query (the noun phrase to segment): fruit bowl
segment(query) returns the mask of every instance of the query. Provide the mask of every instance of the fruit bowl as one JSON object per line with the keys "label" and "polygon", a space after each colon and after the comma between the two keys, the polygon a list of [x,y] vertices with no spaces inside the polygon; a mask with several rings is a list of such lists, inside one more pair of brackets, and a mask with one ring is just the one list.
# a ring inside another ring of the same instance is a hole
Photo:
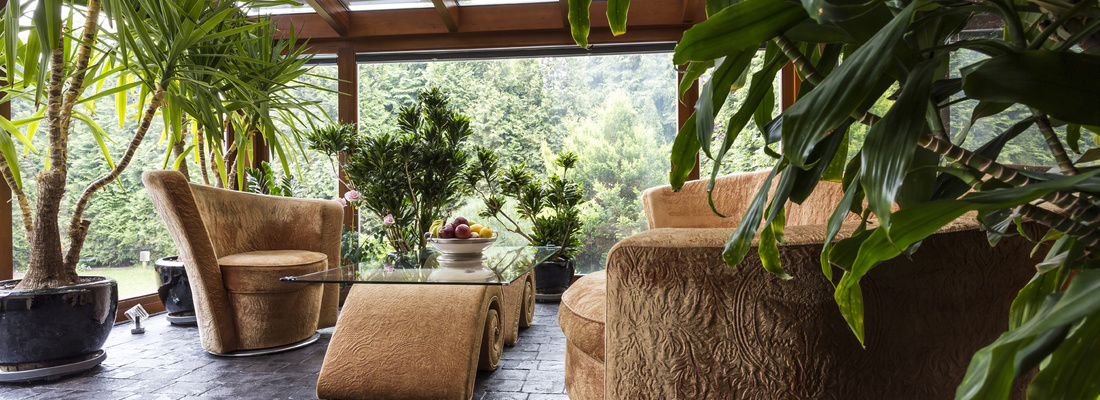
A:
{"label": "fruit bowl", "polygon": [[489,238],[448,239],[436,238],[428,238],[428,243],[434,248],[444,254],[477,254],[482,252],[493,244],[497,240],[496,236]]}

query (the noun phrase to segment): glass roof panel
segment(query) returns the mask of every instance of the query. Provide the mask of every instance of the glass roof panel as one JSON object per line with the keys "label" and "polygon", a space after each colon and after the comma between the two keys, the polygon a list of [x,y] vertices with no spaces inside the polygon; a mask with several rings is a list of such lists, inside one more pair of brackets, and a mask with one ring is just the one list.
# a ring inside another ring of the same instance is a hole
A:
{"label": "glass roof panel", "polygon": [[433,7],[431,0],[345,0],[350,11],[390,10],[395,9],[428,8]]}
{"label": "glass roof panel", "polygon": [[556,2],[559,0],[457,0],[457,3],[461,6],[495,5],[502,4],[524,4],[539,3]]}
{"label": "glass roof panel", "polygon": [[[316,11],[303,0],[283,0],[269,2],[257,1],[252,4],[256,7],[249,9],[249,15],[277,15],[292,14],[313,13]],[[244,2],[238,2],[238,4],[243,6]]]}

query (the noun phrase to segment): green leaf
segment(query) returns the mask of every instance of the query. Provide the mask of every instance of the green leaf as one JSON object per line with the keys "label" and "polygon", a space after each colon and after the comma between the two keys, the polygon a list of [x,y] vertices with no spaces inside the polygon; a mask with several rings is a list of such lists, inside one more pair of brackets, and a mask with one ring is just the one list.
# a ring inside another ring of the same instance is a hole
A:
{"label": "green leaf", "polygon": [[39,0],[32,18],[33,24],[33,28],[37,31],[42,53],[44,57],[49,57],[53,50],[61,44],[61,33],[62,21],[61,12],[62,0]]}
{"label": "green leaf", "polygon": [[782,267],[780,263],[778,246],[775,231],[775,224],[767,224],[761,234],[758,246],[758,253],[761,259],[764,269],[783,280],[788,280],[792,278]]}
{"label": "green leaf", "polygon": [[38,152],[34,147],[30,140],[26,137],[18,130],[16,125],[6,118],[0,115],[0,128],[7,132],[12,136],[16,138],[22,142],[25,148],[30,148],[33,152],[38,153]]}
{"label": "green leaf", "polygon": [[973,109],[969,120],[961,131],[956,136],[953,140],[960,145],[965,142],[972,127],[979,119],[995,115],[1005,110],[1012,105],[1011,103],[980,101]]}
{"label": "green leaf", "polygon": [[94,95],[79,100],[76,104],[83,104],[89,102],[95,101],[101,98],[118,94],[120,93],[124,96],[127,90],[140,86],[142,82],[133,82],[99,92]]}
{"label": "green leaf", "polygon": [[1075,153],[1080,154],[1081,152],[1079,144],[1081,136],[1081,125],[1074,124],[1070,124],[1066,126],[1066,142],[1067,146]]}
{"label": "green leaf", "polygon": [[1100,80],[1079,78],[1083,76],[1090,76],[1100,69],[1100,56],[1082,53],[1043,51],[1039,50],[1015,52],[991,58],[962,69],[963,89],[968,97],[985,101],[1022,103],[1046,113],[1060,120],[1072,123],[1090,125],[1100,124],[1100,113],[1096,112],[1096,104],[1100,104]]}
{"label": "green leaf", "polygon": [[[716,68],[711,78],[704,86],[700,93],[696,106],[695,114],[697,118],[696,123],[696,132],[703,151],[706,156],[713,159],[710,148],[712,140],[714,124],[714,118],[722,107],[731,91],[734,83],[743,72],[747,70],[757,50],[749,50],[725,58],[721,64]],[[729,130],[735,128],[731,126]]]}
{"label": "green leaf", "polygon": [[830,131],[850,116],[874,87],[893,58],[894,49],[904,33],[916,3],[912,2],[903,10],[883,29],[848,58],[814,90],[796,102],[784,112],[783,137],[784,154],[795,167],[805,168],[807,159],[815,144],[828,135]]}
{"label": "green leaf", "polygon": [[1077,326],[1072,331],[1051,355],[1049,363],[1032,379],[1027,392],[1028,398],[1041,399],[1096,399],[1100,394],[1100,357],[1100,314],[1092,314]]}
{"label": "green leaf", "polygon": [[777,173],[783,170],[786,164],[781,160],[772,170],[759,189],[746,211],[737,228],[727,241],[723,253],[723,259],[728,266],[734,266],[740,263],[747,254],[753,239],[763,217],[764,208],[767,202],[768,192],[772,182]]}
{"label": "green leaf", "polygon": [[[1100,311],[1100,270],[1087,270],[1076,275],[1064,292],[1051,295],[1044,309],[1024,324],[1003,334],[991,344],[980,350],[972,358],[966,374],[956,392],[956,400],[1007,398],[1009,384],[1016,373],[1016,354],[1036,337],[1048,331],[1059,329]],[[1093,379],[1077,379],[1078,383],[1096,381]],[[1070,398],[1086,398],[1084,397],[1066,397]]]}
{"label": "green leaf", "polygon": [[92,134],[103,154],[105,160],[111,169],[115,169],[115,164],[114,164],[104,140],[107,136],[104,130],[91,118],[87,115],[73,110],[73,116],[82,121],[89,127]]}
{"label": "green leaf", "polygon": [[17,62],[19,61],[17,56],[20,42],[18,33],[20,32],[19,22],[21,15],[21,1],[8,1],[4,8],[5,13],[3,19],[4,24],[3,28],[4,44],[4,56],[5,70],[11,79],[7,82],[3,86],[11,86],[14,81]]}
{"label": "green leaf", "polygon": [[[1012,302],[1009,321],[1009,329],[1016,329],[1032,318],[1039,312],[1044,300],[1047,296],[1060,290],[1065,281],[1067,274],[1067,268],[1058,268],[1045,273],[1037,274],[1019,292],[1017,296]],[[1048,258],[1056,252],[1053,248],[1048,254]]]}
{"label": "green leaf", "polygon": [[711,16],[705,21],[697,24],[685,32],[683,38],[676,47],[673,62],[677,64],[683,64],[689,61],[702,61],[715,59],[751,48],[758,48],[760,44],[771,39],[808,17],[800,6],[781,0],[747,0],[730,6]]}
{"label": "green leaf", "polygon": [[[11,136],[0,132],[0,155],[2,153],[13,176],[15,182],[18,187],[22,189],[22,184],[18,159]],[[19,131],[5,118],[0,115],[0,126],[9,133]]]}
{"label": "green leaf", "polygon": [[589,47],[588,41],[588,37],[590,29],[590,17],[589,10],[592,0],[569,0],[568,20],[570,24],[572,37],[578,45],[585,48]]}
{"label": "green leaf", "polygon": [[843,196],[830,216],[827,222],[826,231],[826,236],[823,242],[823,248],[821,256],[821,261],[823,272],[827,279],[831,282],[832,278],[832,268],[829,260],[831,257],[831,250],[834,246],[833,241],[840,230],[842,226],[857,192],[860,187],[858,184],[851,184],[845,191]]}
{"label": "green leaf", "polygon": [[678,133],[672,147],[671,156],[671,160],[670,183],[674,191],[678,191],[686,181],[687,177],[695,167],[700,146],[695,130],[696,115],[693,113],[681,128]]}
{"label": "green leaf", "polygon": [[627,16],[630,3],[630,0],[607,0],[607,8],[606,13],[610,27],[614,36],[618,36],[624,34],[626,31]]}
{"label": "green leaf", "polygon": [[678,93],[678,98],[682,101],[686,93],[690,88],[698,79],[703,74],[710,68],[715,66],[715,60],[708,60],[706,61],[694,61],[689,63],[679,84]]}
{"label": "green leaf", "polygon": [[906,176],[917,146],[916,142],[921,134],[929,130],[924,115],[928,106],[934,69],[938,66],[939,59],[930,59],[918,64],[910,75],[898,100],[880,121],[872,126],[868,132],[862,152],[862,169],[861,183],[866,194],[869,208],[874,212],[881,224],[883,229],[889,231],[891,210]]}

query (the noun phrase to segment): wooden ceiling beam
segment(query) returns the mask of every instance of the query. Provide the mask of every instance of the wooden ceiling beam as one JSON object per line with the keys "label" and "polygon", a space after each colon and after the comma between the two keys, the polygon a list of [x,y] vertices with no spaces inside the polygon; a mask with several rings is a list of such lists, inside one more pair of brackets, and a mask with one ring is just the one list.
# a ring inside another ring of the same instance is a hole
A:
{"label": "wooden ceiling beam", "polygon": [[456,0],[432,0],[433,4],[444,24],[450,32],[457,32],[459,27],[459,6]]}
{"label": "wooden ceiling beam", "polygon": [[569,0],[559,0],[559,2],[561,13],[562,22],[565,29],[570,29],[570,24],[568,19],[569,9]]}
{"label": "wooden ceiling beam", "polygon": [[694,22],[699,8],[700,2],[699,0],[683,0],[683,22],[687,23]]}
{"label": "wooden ceiling beam", "polygon": [[348,7],[342,0],[305,0],[316,11],[318,16],[322,19],[340,36],[347,36],[351,30],[351,24]]}

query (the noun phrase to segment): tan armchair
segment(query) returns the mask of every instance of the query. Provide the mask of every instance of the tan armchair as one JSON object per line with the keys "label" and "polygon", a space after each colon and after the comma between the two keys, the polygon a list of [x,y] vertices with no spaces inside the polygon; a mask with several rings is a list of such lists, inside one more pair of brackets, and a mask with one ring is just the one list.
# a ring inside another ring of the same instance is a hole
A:
{"label": "tan armchair", "polygon": [[[1030,256],[1033,244],[1020,237],[1007,238],[992,248],[972,215],[964,216],[925,240],[911,260],[899,257],[873,270],[861,281],[866,307],[866,349],[862,348],[849,330],[833,299],[833,287],[823,276],[819,260],[827,218],[842,193],[838,184],[823,183],[802,206],[788,205],[786,243],[778,246],[783,266],[794,278],[786,282],[765,272],[754,248],[740,265],[728,268],[720,259],[724,244],[766,176],[768,171],[719,177],[715,190],[716,206],[731,219],[713,215],[706,203],[706,180],[689,182],[679,194],[666,186],[649,189],[642,195],[649,230],[620,241],[608,254],[607,269],[580,279],[563,295],[558,318],[566,338],[566,389],[572,399],[951,399],[973,353],[1007,329],[1008,308],[1017,291],[1032,277],[1037,259]],[[858,222],[847,222],[839,237],[848,237]]]}
{"label": "tan armchair", "polygon": [[178,171],[146,171],[142,178],[157,210],[166,223],[188,275],[194,299],[202,347],[213,354],[230,355],[261,349],[276,350],[291,348],[314,336],[317,329],[335,325],[339,292],[336,284],[279,283],[278,278],[319,271],[339,265],[340,239],[343,209],[333,201],[278,197],[238,192],[191,184]]}

